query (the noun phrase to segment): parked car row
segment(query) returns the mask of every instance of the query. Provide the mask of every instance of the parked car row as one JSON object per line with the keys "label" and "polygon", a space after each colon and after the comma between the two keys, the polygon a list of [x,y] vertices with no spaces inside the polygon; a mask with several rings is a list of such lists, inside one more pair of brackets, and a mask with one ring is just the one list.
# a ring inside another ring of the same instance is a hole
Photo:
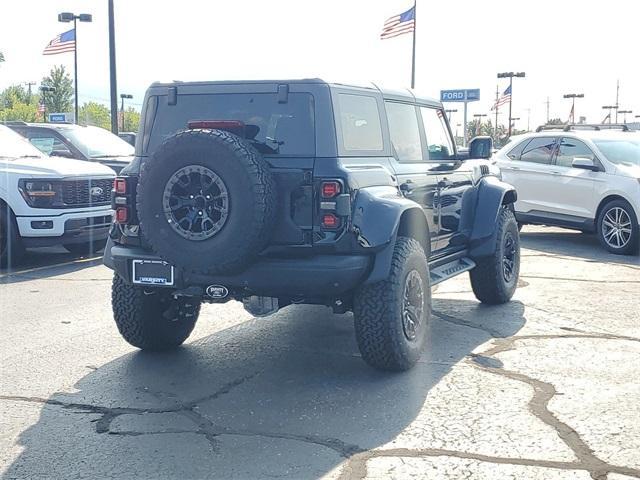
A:
{"label": "parked car row", "polygon": [[[40,142],[41,149],[37,148],[23,137],[6,126],[0,125],[0,262],[3,266],[18,264],[25,248],[61,245],[72,253],[84,253],[101,250],[105,245],[112,218],[110,202],[112,185],[115,174],[113,169],[94,160],[85,161],[48,155],[42,151],[49,149]],[[50,153],[59,147],[52,138]],[[77,132],[86,127],[66,128]],[[88,146],[89,158],[94,150]],[[80,138],[73,135],[67,135],[71,138]]]}

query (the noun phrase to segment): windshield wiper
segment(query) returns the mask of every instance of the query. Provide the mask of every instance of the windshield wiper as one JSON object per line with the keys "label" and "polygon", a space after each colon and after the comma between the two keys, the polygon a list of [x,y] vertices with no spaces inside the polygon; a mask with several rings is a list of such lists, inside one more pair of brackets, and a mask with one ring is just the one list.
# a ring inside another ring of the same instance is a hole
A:
{"label": "windshield wiper", "polygon": [[34,155],[22,155],[18,157],[16,158],[43,158],[42,156]]}

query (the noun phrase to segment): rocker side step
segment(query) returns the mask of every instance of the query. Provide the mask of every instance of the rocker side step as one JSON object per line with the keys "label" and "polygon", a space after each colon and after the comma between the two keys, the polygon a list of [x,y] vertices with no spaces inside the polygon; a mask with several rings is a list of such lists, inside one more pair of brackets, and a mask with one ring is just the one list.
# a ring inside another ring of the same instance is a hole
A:
{"label": "rocker side step", "polygon": [[476,265],[474,261],[467,257],[463,257],[435,267],[430,267],[430,272],[431,286],[435,285],[466,271],[473,269]]}

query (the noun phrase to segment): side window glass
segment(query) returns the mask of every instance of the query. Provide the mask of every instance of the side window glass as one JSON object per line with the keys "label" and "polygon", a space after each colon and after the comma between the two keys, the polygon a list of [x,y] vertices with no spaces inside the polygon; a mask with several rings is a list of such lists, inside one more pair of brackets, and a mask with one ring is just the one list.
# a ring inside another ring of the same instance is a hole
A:
{"label": "side window glass", "polygon": [[510,150],[507,154],[508,157],[512,160],[519,160],[523,150],[525,146],[530,142],[526,141],[525,141],[520,143]]}
{"label": "side window glass", "polygon": [[581,141],[572,138],[564,137],[561,141],[558,151],[557,159],[556,161],[557,165],[565,167],[571,167],[572,163],[575,158],[587,158],[595,161],[595,155],[589,147]]}
{"label": "side window glass", "polygon": [[340,123],[343,139],[343,146],[346,151],[374,151],[378,152],[383,150],[383,142],[379,111],[377,102],[375,98],[366,96],[349,94],[339,94],[338,97]]}
{"label": "side window glass", "polygon": [[385,106],[388,120],[391,139],[395,154],[399,162],[421,162],[423,161],[421,140],[416,109],[413,105],[390,102],[385,102]]}
{"label": "side window glass", "polygon": [[523,149],[519,160],[532,163],[545,164],[551,164],[556,142],[554,138],[541,137],[532,139]]}
{"label": "side window glass", "polygon": [[451,137],[445,123],[444,114],[441,109],[421,107],[421,111],[425,132],[427,143],[428,156],[429,160],[446,160],[454,158],[455,151],[453,146]]}
{"label": "side window glass", "polygon": [[71,153],[67,146],[57,138],[53,135],[41,134],[36,134],[38,135],[29,136],[29,142],[37,148],[42,152],[49,155],[54,151],[62,151],[66,153],[71,154]]}

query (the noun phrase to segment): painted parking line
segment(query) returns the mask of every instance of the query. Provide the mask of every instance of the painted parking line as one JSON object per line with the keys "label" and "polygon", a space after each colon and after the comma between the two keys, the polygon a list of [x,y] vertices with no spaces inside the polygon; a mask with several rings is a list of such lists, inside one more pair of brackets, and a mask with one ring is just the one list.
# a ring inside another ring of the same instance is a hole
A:
{"label": "painted parking line", "polygon": [[0,279],[15,276],[38,272],[49,269],[66,266],[85,263],[94,262],[102,257],[101,255],[95,257],[79,259],[61,263],[54,264],[27,269],[16,271],[8,272],[0,275]]}

